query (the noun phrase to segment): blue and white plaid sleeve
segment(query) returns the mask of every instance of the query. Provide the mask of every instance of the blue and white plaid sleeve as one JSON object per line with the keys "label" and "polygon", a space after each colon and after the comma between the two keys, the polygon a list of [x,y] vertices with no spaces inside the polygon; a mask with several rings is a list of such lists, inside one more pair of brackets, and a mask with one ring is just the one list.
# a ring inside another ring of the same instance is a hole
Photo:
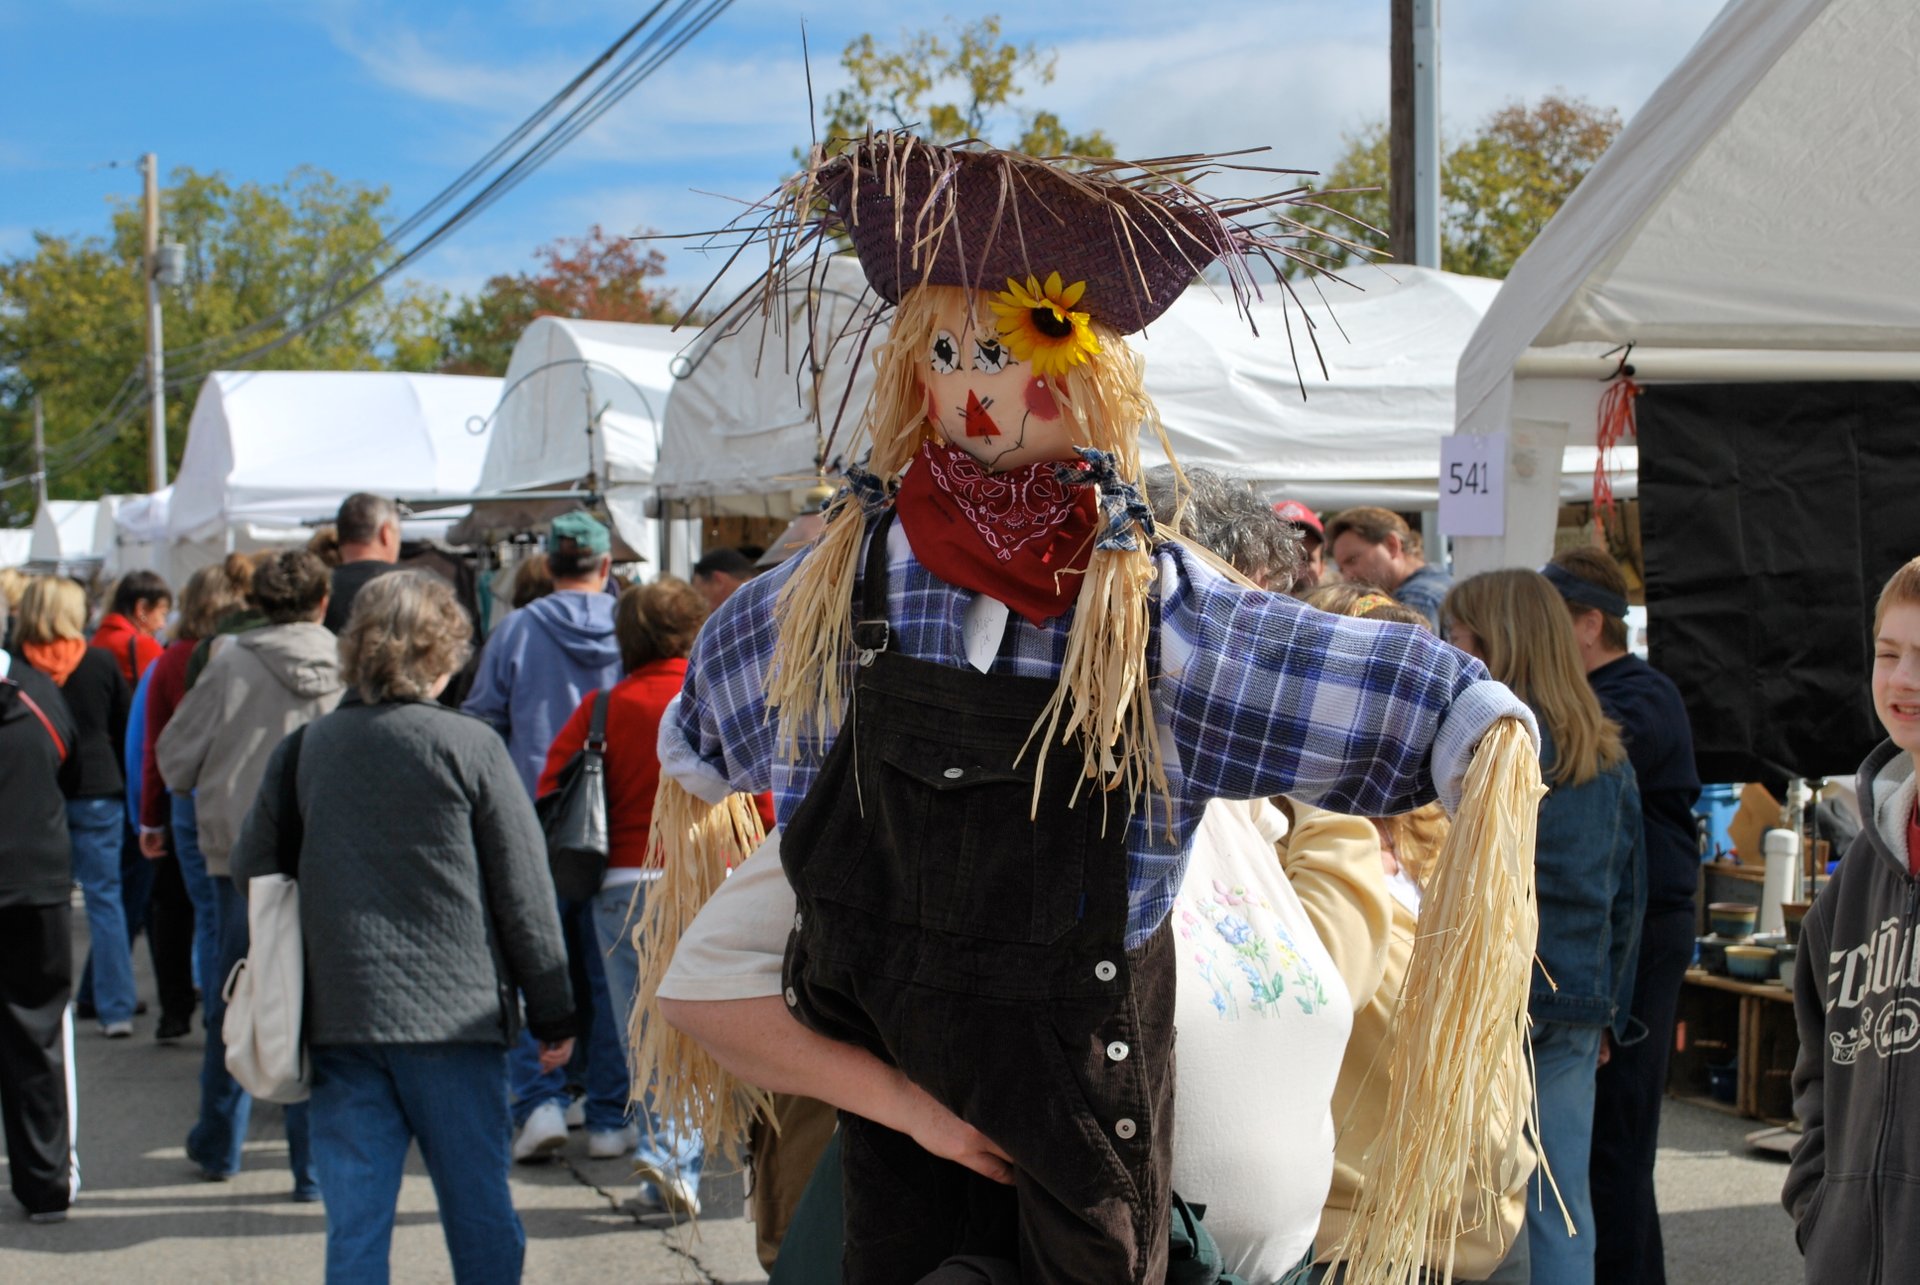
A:
{"label": "blue and white plaid sleeve", "polygon": [[705,796],[693,783],[701,774],[726,781],[733,790],[754,793],[771,789],[776,724],[768,715],[764,687],[775,644],[773,605],[778,592],[801,558],[797,557],[738,588],[704,624],[692,649],[675,720],[683,745],[675,748],[671,760],[663,753],[663,764],[694,793]]}
{"label": "blue and white plaid sleeve", "polygon": [[1497,717],[1514,716],[1533,726],[1525,706],[1488,676],[1483,664],[1414,626],[1331,616],[1283,596],[1242,588],[1172,545],[1162,557],[1161,699],[1189,794],[1238,799],[1288,794],[1342,813],[1379,816],[1408,811],[1439,796],[1452,808],[1474,745]]}

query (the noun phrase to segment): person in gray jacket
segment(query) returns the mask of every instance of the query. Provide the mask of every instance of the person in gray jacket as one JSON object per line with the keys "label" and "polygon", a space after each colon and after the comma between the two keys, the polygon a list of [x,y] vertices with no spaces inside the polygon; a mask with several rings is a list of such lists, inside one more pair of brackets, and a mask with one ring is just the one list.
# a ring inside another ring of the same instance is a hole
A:
{"label": "person in gray jacket", "polygon": [[[364,585],[339,647],[346,680],[355,688],[338,709],[303,732],[292,777],[302,840],[298,873],[307,974],[306,1036],[311,1055],[311,1134],[315,1163],[325,1182],[328,1282],[386,1281],[396,1200],[409,1144],[417,1138],[434,1185],[456,1282],[519,1281],[525,1241],[507,1181],[511,1127],[507,1098],[507,1049],[519,1033],[518,990],[544,1068],[565,1063],[575,1029],[574,1003],[541,829],[504,743],[485,723],[434,703],[469,652],[470,625],[448,586],[428,573],[401,570]],[[275,749],[232,855],[236,883],[277,871],[285,816],[289,741]]]}
{"label": "person in gray jacket", "polygon": [[[205,1000],[206,1033],[199,1118],[187,1138],[186,1154],[208,1180],[223,1181],[240,1170],[252,1101],[225,1068],[223,983],[249,947],[246,907],[229,874],[229,857],[240,822],[257,789],[271,750],[290,732],[334,708],[343,692],[335,640],[320,623],[328,602],[329,578],[325,563],[301,550],[267,557],[255,570],[250,596],[268,624],[225,639],[156,741],[156,764],[171,791],[194,793],[200,842],[215,895],[217,963]],[[306,1107],[296,1104],[285,1111],[295,1201],[318,1201],[319,1189],[308,1155]]]}

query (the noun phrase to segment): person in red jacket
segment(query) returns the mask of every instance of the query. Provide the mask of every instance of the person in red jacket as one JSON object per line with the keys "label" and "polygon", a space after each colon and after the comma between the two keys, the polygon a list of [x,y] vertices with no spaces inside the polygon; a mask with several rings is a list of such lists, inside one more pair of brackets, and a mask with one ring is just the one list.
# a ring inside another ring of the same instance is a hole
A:
{"label": "person in red jacket", "polygon": [[108,651],[113,655],[130,688],[138,683],[146,668],[160,657],[164,649],[157,636],[165,626],[173,601],[172,592],[164,579],[152,570],[137,570],[127,574],[118,583],[108,613],[102,620],[91,640],[91,645]]}
{"label": "person in red jacket", "polygon": [[[608,691],[590,694],[561,728],[549,750],[536,794],[543,796],[558,788],[560,774],[586,741],[595,702],[607,700],[605,761],[610,858],[606,879],[592,906],[596,933],[604,958],[612,1010],[620,1015],[632,1011],[639,965],[628,925],[641,915],[649,887],[661,872],[647,865],[647,841],[660,767],[656,747],[660,722],[670,702],[680,693],[686,670],[686,657],[709,609],[702,594],[684,581],[665,577],[653,583],[629,588],[620,596],[615,613],[615,631],[625,677]],[[641,1104],[649,1117],[627,1127],[627,1139],[640,1180],[638,1203],[676,1213],[697,1214],[699,1181],[704,1158],[702,1138],[670,1135],[652,1113],[650,1092]]]}

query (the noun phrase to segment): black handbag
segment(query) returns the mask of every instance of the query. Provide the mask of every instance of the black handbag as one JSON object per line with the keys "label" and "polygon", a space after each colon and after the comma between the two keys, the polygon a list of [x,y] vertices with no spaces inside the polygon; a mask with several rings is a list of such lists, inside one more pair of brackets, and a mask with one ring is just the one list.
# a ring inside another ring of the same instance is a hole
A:
{"label": "black handbag", "polygon": [[560,773],[557,788],[537,801],[536,810],[545,833],[550,869],[557,894],[565,900],[585,901],[599,892],[609,864],[610,850],[605,771],[607,693],[594,693],[587,740]]}

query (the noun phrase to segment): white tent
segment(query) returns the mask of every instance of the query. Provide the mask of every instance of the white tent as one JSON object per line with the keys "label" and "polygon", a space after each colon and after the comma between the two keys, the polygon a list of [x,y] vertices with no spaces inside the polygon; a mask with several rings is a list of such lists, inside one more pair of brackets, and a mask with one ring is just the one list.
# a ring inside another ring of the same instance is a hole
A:
{"label": "white tent", "polygon": [[95,543],[99,521],[100,501],[47,500],[36,514],[29,550],[28,561],[38,567],[71,571],[100,562],[102,553]]}
{"label": "white tent", "polygon": [[32,528],[0,528],[0,569],[23,566],[30,559],[33,534]]}
{"label": "white tent", "polygon": [[[1439,442],[1452,426],[1454,369],[1461,349],[1498,291],[1500,283],[1425,269],[1398,267],[1355,270],[1348,285],[1329,280],[1301,286],[1304,307],[1287,301],[1277,286],[1251,308],[1258,335],[1214,289],[1196,285],[1132,344],[1145,360],[1146,379],[1179,460],[1251,478],[1266,491],[1327,509],[1367,501],[1420,509],[1436,504]],[[658,481],[663,501],[695,511],[791,516],[814,477],[821,423],[830,428],[844,397],[848,410],[836,441],[844,444],[870,389],[875,336],[856,365],[856,345],[841,341],[817,388],[804,359],[809,303],[796,295],[774,328],[753,316],[722,338],[703,337],[687,354],[689,369],[669,404]],[[857,322],[864,282],[851,259],[837,259],[811,305],[816,335],[842,336]],[[1328,371],[1322,376],[1310,336],[1316,336]]]}
{"label": "white tent", "polygon": [[403,497],[469,494],[475,490],[487,448],[488,415],[498,400],[501,381],[489,378],[391,372],[223,371],[207,377],[191,418],[185,454],[167,506],[166,529],[171,542],[191,542],[215,556],[229,547],[307,539],[305,523],[329,518],[346,495],[362,490]]}
{"label": "white tent", "polygon": [[155,570],[171,582],[177,575],[170,556],[166,524],[172,486],[152,494],[104,497],[96,542],[102,550],[106,574],[116,576],[137,569]]}
{"label": "white tent", "polygon": [[[1630,342],[1638,379],[1691,381],[1920,379],[1920,175],[1906,146],[1920,126],[1920,7],[1909,0],[1733,0],[1649,101],[1520,260],[1460,360],[1456,393],[1457,432],[1509,434],[1505,535],[1456,540],[1454,556],[1463,571],[1540,562],[1550,552],[1556,500],[1546,478],[1590,467],[1601,382],[1617,365],[1601,353]],[[1623,471],[1638,464],[1630,447],[1619,454]]]}

